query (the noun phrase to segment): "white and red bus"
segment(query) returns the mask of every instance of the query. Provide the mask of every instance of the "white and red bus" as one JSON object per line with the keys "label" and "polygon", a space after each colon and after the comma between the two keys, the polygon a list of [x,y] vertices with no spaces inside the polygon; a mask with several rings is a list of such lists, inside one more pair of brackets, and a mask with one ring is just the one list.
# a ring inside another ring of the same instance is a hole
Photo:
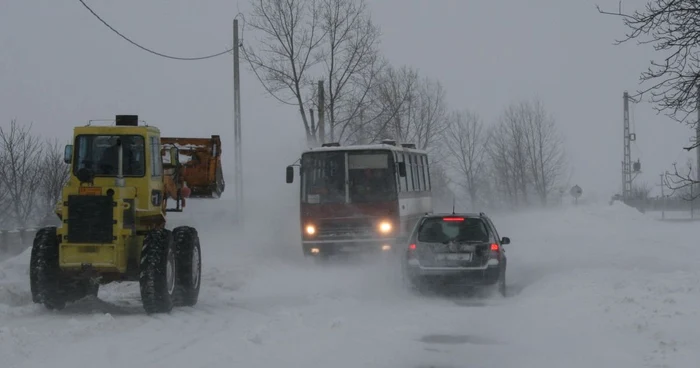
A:
{"label": "white and red bus", "polygon": [[337,143],[326,143],[320,147],[303,151],[298,164],[287,166],[287,184],[294,181],[294,166],[299,166],[300,186],[300,221],[304,254],[324,257],[342,252],[373,250],[389,250],[404,240],[422,214],[433,212],[430,172],[427,153],[411,144],[398,145],[393,141],[384,141],[380,144],[341,146]]}

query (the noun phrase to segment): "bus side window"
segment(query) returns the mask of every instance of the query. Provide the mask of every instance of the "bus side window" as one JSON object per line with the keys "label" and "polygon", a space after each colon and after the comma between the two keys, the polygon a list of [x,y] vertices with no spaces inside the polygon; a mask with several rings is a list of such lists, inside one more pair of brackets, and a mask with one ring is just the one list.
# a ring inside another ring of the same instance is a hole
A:
{"label": "bus side window", "polygon": [[428,191],[432,190],[429,162],[427,156],[423,156],[423,158],[425,165],[425,173],[427,181],[427,187]]}
{"label": "bus side window", "polygon": [[405,192],[408,191],[408,178],[410,174],[410,170],[409,166],[406,162],[405,160],[405,156],[403,152],[399,152],[398,155],[400,159],[400,162],[404,162],[406,165],[406,176],[402,178],[400,177],[399,176],[400,185],[401,183],[400,188],[401,192]]}
{"label": "bus side window", "polygon": [[394,151],[393,154],[394,167],[395,167],[394,173],[395,182],[394,187],[395,185],[395,190],[397,193],[400,192],[400,184],[401,178],[399,172],[399,157],[398,152]]}
{"label": "bus side window", "polygon": [[412,185],[410,186],[411,190],[415,192],[419,190],[417,178],[417,169],[415,159],[415,155],[413,154],[409,154],[409,157],[411,169],[411,173]]}
{"label": "bus side window", "polygon": [[428,169],[428,165],[426,161],[425,163],[425,156],[421,155],[420,156],[421,168],[420,172],[422,176],[423,190],[427,192],[427,191],[431,191],[430,190],[428,182],[428,173],[427,175]]}
{"label": "bus side window", "polygon": [[416,157],[418,168],[417,174],[418,176],[418,180],[420,187],[420,191],[422,192],[426,191],[426,189],[424,177],[424,168],[423,164],[422,157],[421,155],[417,155]]}
{"label": "bus side window", "polygon": [[407,176],[406,174],[407,187],[407,191],[411,192],[412,190],[413,192],[413,179],[412,181],[413,169],[411,163],[411,159],[410,154],[406,153],[404,153],[405,160],[406,164],[406,168]]}

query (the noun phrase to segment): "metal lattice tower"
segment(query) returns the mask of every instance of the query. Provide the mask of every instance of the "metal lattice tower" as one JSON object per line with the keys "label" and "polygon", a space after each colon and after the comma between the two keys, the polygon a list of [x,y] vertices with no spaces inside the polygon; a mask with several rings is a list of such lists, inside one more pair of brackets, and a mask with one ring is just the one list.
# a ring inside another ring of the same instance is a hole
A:
{"label": "metal lattice tower", "polygon": [[623,200],[629,199],[631,197],[632,185],[632,179],[631,144],[636,138],[634,133],[630,133],[629,108],[629,95],[627,91],[624,91],[623,96],[623,142],[622,180],[622,194]]}
{"label": "metal lattice tower", "polygon": [[635,176],[641,172],[641,163],[638,161],[633,163],[631,159],[631,142],[636,141],[636,133],[630,133],[629,104],[630,98],[628,93],[626,90],[623,94],[623,150],[622,173],[622,195],[623,201],[631,198],[632,190],[632,183],[634,179],[632,175],[634,172]]}

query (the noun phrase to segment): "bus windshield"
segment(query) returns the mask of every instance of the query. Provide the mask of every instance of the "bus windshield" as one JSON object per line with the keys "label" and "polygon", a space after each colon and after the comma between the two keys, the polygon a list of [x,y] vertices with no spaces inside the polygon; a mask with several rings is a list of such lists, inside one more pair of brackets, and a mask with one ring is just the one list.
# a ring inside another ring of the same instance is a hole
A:
{"label": "bus windshield", "polygon": [[[396,195],[395,187],[395,174],[390,153],[386,151],[327,151],[323,152],[307,153],[302,157],[302,202],[313,204],[324,203],[345,203],[347,199],[351,203],[356,203],[382,201],[395,199]],[[348,185],[346,190],[346,181]]]}
{"label": "bus windshield", "polygon": [[391,168],[388,152],[375,152],[371,153],[363,152],[348,152],[348,171],[349,195],[351,203],[381,201],[394,199],[395,178],[394,173]]}

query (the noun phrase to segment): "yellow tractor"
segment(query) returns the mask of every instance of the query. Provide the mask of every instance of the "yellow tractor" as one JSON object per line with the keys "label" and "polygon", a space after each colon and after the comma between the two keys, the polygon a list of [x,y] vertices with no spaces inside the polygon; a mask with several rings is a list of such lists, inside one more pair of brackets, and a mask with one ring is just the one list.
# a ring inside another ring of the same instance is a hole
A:
{"label": "yellow tractor", "polygon": [[[61,227],[44,227],[36,233],[31,252],[30,271],[30,286],[34,302],[43,304],[50,309],[63,309],[66,304],[90,295],[97,296],[100,285],[120,281],[139,281],[143,306],[147,313],[169,313],[174,306],[194,306],[198,301],[201,279],[201,251],[197,229],[189,226],[180,226],[170,230],[165,228],[167,212],[184,210],[186,198],[194,191],[198,197],[219,197],[224,186],[221,170],[221,146],[219,136],[191,139],[198,144],[196,150],[203,159],[182,163],[192,157],[180,152],[176,142],[186,142],[188,138],[161,138],[159,128],[147,125],[139,126],[137,115],[117,115],[114,126],[96,126],[91,124],[74,128],[73,142],[65,147],[64,161],[70,165],[70,177],[62,192],[62,201],[57,204],[56,213],[62,222]],[[168,199],[175,202],[174,208],[167,208]]]}

